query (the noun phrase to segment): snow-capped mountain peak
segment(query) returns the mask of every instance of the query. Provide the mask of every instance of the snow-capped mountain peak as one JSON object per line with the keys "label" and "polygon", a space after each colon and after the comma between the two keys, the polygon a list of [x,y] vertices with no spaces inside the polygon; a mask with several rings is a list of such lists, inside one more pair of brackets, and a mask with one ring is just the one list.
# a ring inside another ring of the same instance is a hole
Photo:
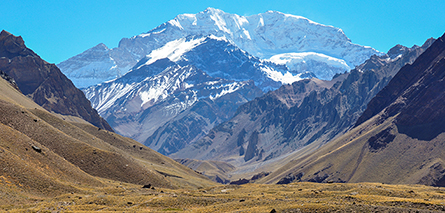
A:
{"label": "snow-capped mountain peak", "polygon": [[[196,35],[206,36],[213,35],[220,37],[224,37],[235,45],[253,55],[262,59],[269,59],[279,54],[290,54],[311,52],[331,58],[341,60],[348,65],[343,67],[345,72],[363,62],[374,54],[381,55],[383,54],[371,48],[354,44],[350,40],[341,29],[317,23],[306,18],[299,16],[287,14],[275,11],[270,11],[260,14],[248,16],[241,16],[234,14],[230,14],[218,9],[208,8],[204,11],[196,14],[184,14],[176,16],[175,18],[145,34],[133,37],[132,39],[144,38],[151,37],[158,40],[165,39],[165,36],[174,36],[169,39],[174,40],[185,36]],[[326,80],[333,75],[321,75],[326,77],[320,77]],[[163,35],[162,39],[159,33],[160,31]],[[315,73],[316,70],[309,70]],[[303,72],[298,69],[298,73]]]}
{"label": "snow-capped mountain peak", "polygon": [[204,136],[212,127],[230,118],[240,105],[269,91],[305,78],[316,77],[323,79],[330,79],[337,73],[343,73],[360,64],[373,55],[381,53],[372,48],[353,44],[341,29],[320,24],[303,17],[274,11],[248,16],[227,13],[218,9],[209,8],[196,14],[182,14],[167,22],[145,33],[121,40],[117,48],[109,49],[103,45],[99,45],[60,64],[60,69],[78,85],[87,83],[98,84],[83,90],[87,97],[98,111],[117,132],[133,138],[165,154],[172,153]]}
{"label": "snow-capped mountain peak", "polygon": [[[229,14],[217,9],[210,8],[197,14],[189,14],[179,15],[167,23],[189,34],[200,34],[205,35],[212,34],[220,36],[223,35],[236,43],[239,47],[260,58],[265,58],[274,55],[276,51],[283,53],[283,51],[292,52],[313,51],[320,52],[326,47],[327,41],[332,40],[344,42],[350,42],[341,29],[316,23],[304,17],[286,14],[280,12],[272,11],[256,15],[248,16],[241,16],[234,14]],[[322,41],[320,45],[306,45],[306,40],[314,40],[314,36],[318,40]],[[337,56],[334,54],[328,54],[326,55]]]}
{"label": "snow-capped mountain peak", "polygon": [[257,86],[265,92],[276,89],[284,83],[291,83],[302,78],[292,75],[284,65],[279,65],[269,61],[260,59],[239,48],[225,37],[218,37],[212,35],[204,37],[199,37],[191,36],[179,39],[169,42],[162,47],[153,51],[143,59],[142,58],[132,70],[140,70],[149,65],[155,63],[160,60],[166,59],[184,66],[188,64],[192,64],[205,72],[209,75],[213,77],[223,78],[229,80],[242,81],[253,80]]}
{"label": "snow-capped mountain peak", "polygon": [[[124,74],[141,59],[149,55],[155,60],[166,56],[173,60],[180,58],[182,52],[193,47],[197,43],[190,43],[180,48],[176,48],[165,46],[170,42],[174,42],[189,37],[195,38],[213,36],[225,39],[242,50],[261,59],[273,61],[279,54],[293,55],[297,54],[314,53],[311,57],[301,61],[301,55],[294,60],[290,57],[285,64],[290,69],[292,76],[304,72],[320,73],[316,76],[323,79],[329,79],[333,76],[332,72],[344,72],[360,64],[374,54],[381,55],[381,53],[372,48],[353,44],[340,28],[320,24],[303,17],[274,11],[269,11],[260,14],[245,16],[227,13],[221,10],[213,8],[208,8],[196,14],[184,14],[178,15],[173,19],[145,33],[121,40],[118,47],[107,51],[110,57],[105,59],[96,59],[95,62],[88,61],[92,58],[100,58],[83,53],[79,60],[70,59],[58,65],[70,78],[76,78],[76,75],[69,75],[71,67],[78,67],[74,73],[91,73],[91,78],[102,79],[93,73],[98,72],[96,68],[91,68],[92,64],[106,64],[99,73],[117,73]],[[331,67],[326,58],[334,59],[348,66],[334,66],[334,71],[326,73]],[[110,58],[114,60],[114,64],[110,63]],[[88,82],[84,79],[79,79],[83,82]],[[167,54],[168,50],[174,51]],[[99,51],[96,55],[102,55]],[[312,57],[316,55],[324,57]]]}

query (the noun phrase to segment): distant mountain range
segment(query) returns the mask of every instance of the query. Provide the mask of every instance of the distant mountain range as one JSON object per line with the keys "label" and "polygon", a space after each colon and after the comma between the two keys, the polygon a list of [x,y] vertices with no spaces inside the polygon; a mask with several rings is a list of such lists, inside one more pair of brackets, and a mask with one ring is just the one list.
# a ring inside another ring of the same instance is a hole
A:
{"label": "distant mountain range", "polygon": [[[305,18],[276,12],[269,12],[247,17],[224,13],[220,10],[210,8],[198,14],[183,14],[146,33],[127,39],[122,39],[118,48],[110,50],[103,45],[99,45],[58,65],[73,81],[85,83],[94,82],[109,81],[84,89],[86,95],[93,105],[118,133],[135,139],[166,155],[172,154],[202,138],[215,126],[231,118],[239,106],[283,85],[311,77],[330,79],[337,73],[343,73],[358,65],[374,54],[382,55],[376,50],[351,43],[340,29],[315,23]],[[203,75],[198,82],[196,75]]]}
{"label": "distant mountain range", "polygon": [[[442,38],[427,40],[423,46],[406,47],[397,45],[384,54],[371,48],[353,44],[340,29],[315,23],[305,18],[271,11],[261,14],[245,17],[209,8],[197,14],[182,14],[150,31],[121,41],[118,48],[108,49],[103,43],[59,64],[62,70],[81,87],[92,104],[117,132],[135,139],[160,152],[195,168],[210,168],[209,177],[221,182],[272,172],[256,181],[263,183],[289,183],[295,181],[334,182],[378,181],[392,183],[421,183],[431,185],[443,185],[443,157],[441,151],[435,151],[434,146],[441,147],[443,111],[436,107],[442,104]],[[421,153],[417,159],[413,153]],[[402,178],[404,172],[410,174]]]}

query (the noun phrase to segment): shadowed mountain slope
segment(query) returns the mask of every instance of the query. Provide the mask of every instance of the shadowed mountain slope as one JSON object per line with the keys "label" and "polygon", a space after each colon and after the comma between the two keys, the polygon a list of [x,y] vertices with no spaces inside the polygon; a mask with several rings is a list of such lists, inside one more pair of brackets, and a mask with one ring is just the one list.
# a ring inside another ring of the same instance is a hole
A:
{"label": "shadowed mountain slope", "polygon": [[25,46],[23,39],[19,36],[17,37],[3,30],[0,34],[0,69],[14,79],[21,91],[27,96],[31,98],[37,103],[50,112],[54,112],[65,115],[70,115],[80,117],[98,127],[112,131],[112,129],[104,119],[100,117],[96,110],[92,108],[90,103],[85,97],[82,91],[76,88],[68,78],[54,65],[43,60],[34,52]]}

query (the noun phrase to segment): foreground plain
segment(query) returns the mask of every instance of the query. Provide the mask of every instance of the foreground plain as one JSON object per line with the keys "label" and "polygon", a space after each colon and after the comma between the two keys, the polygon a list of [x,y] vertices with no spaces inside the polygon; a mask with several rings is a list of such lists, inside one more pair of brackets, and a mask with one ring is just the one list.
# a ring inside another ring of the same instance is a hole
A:
{"label": "foreground plain", "polygon": [[[116,182],[109,182],[108,186],[93,188],[81,188],[75,193],[64,194],[56,197],[30,197],[19,200],[14,204],[4,205],[0,203],[0,210],[10,212],[88,212],[92,211],[111,212],[254,212],[311,212],[428,212],[445,211],[445,188],[416,185],[392,185],[377,183],[301,183],[297,183],[286,185],[270,185],[250,184],[238,186],[234,185],[222,185],[194,190],[180,189],[167,189],[163,188],[147,189],[139,185]],[[8,184],[0,179],[2,185]]]}

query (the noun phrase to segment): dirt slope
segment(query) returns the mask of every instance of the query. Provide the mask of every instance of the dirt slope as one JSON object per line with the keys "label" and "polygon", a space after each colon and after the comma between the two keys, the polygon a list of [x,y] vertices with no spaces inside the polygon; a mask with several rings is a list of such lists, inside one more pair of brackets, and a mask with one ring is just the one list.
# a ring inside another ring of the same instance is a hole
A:
{"label": "dirt slope", "polygon": [[85,122],[75,122],[71,119],[63,120],[67,117],[52,114],[36,104],[30,99],[22,94],[3,79],[0,80],[0,187],[4,196],[10,196],[7,202],[35,196],[52,196],[64,193],[80,191],[79,187],[98,187],[106,185],[105,179],[142,185],[149,184],[155,187],[170,188],[193,188],[211,186],[215,184],[203,176],[165,156],[161,155],[133,140],[99,128]]}

